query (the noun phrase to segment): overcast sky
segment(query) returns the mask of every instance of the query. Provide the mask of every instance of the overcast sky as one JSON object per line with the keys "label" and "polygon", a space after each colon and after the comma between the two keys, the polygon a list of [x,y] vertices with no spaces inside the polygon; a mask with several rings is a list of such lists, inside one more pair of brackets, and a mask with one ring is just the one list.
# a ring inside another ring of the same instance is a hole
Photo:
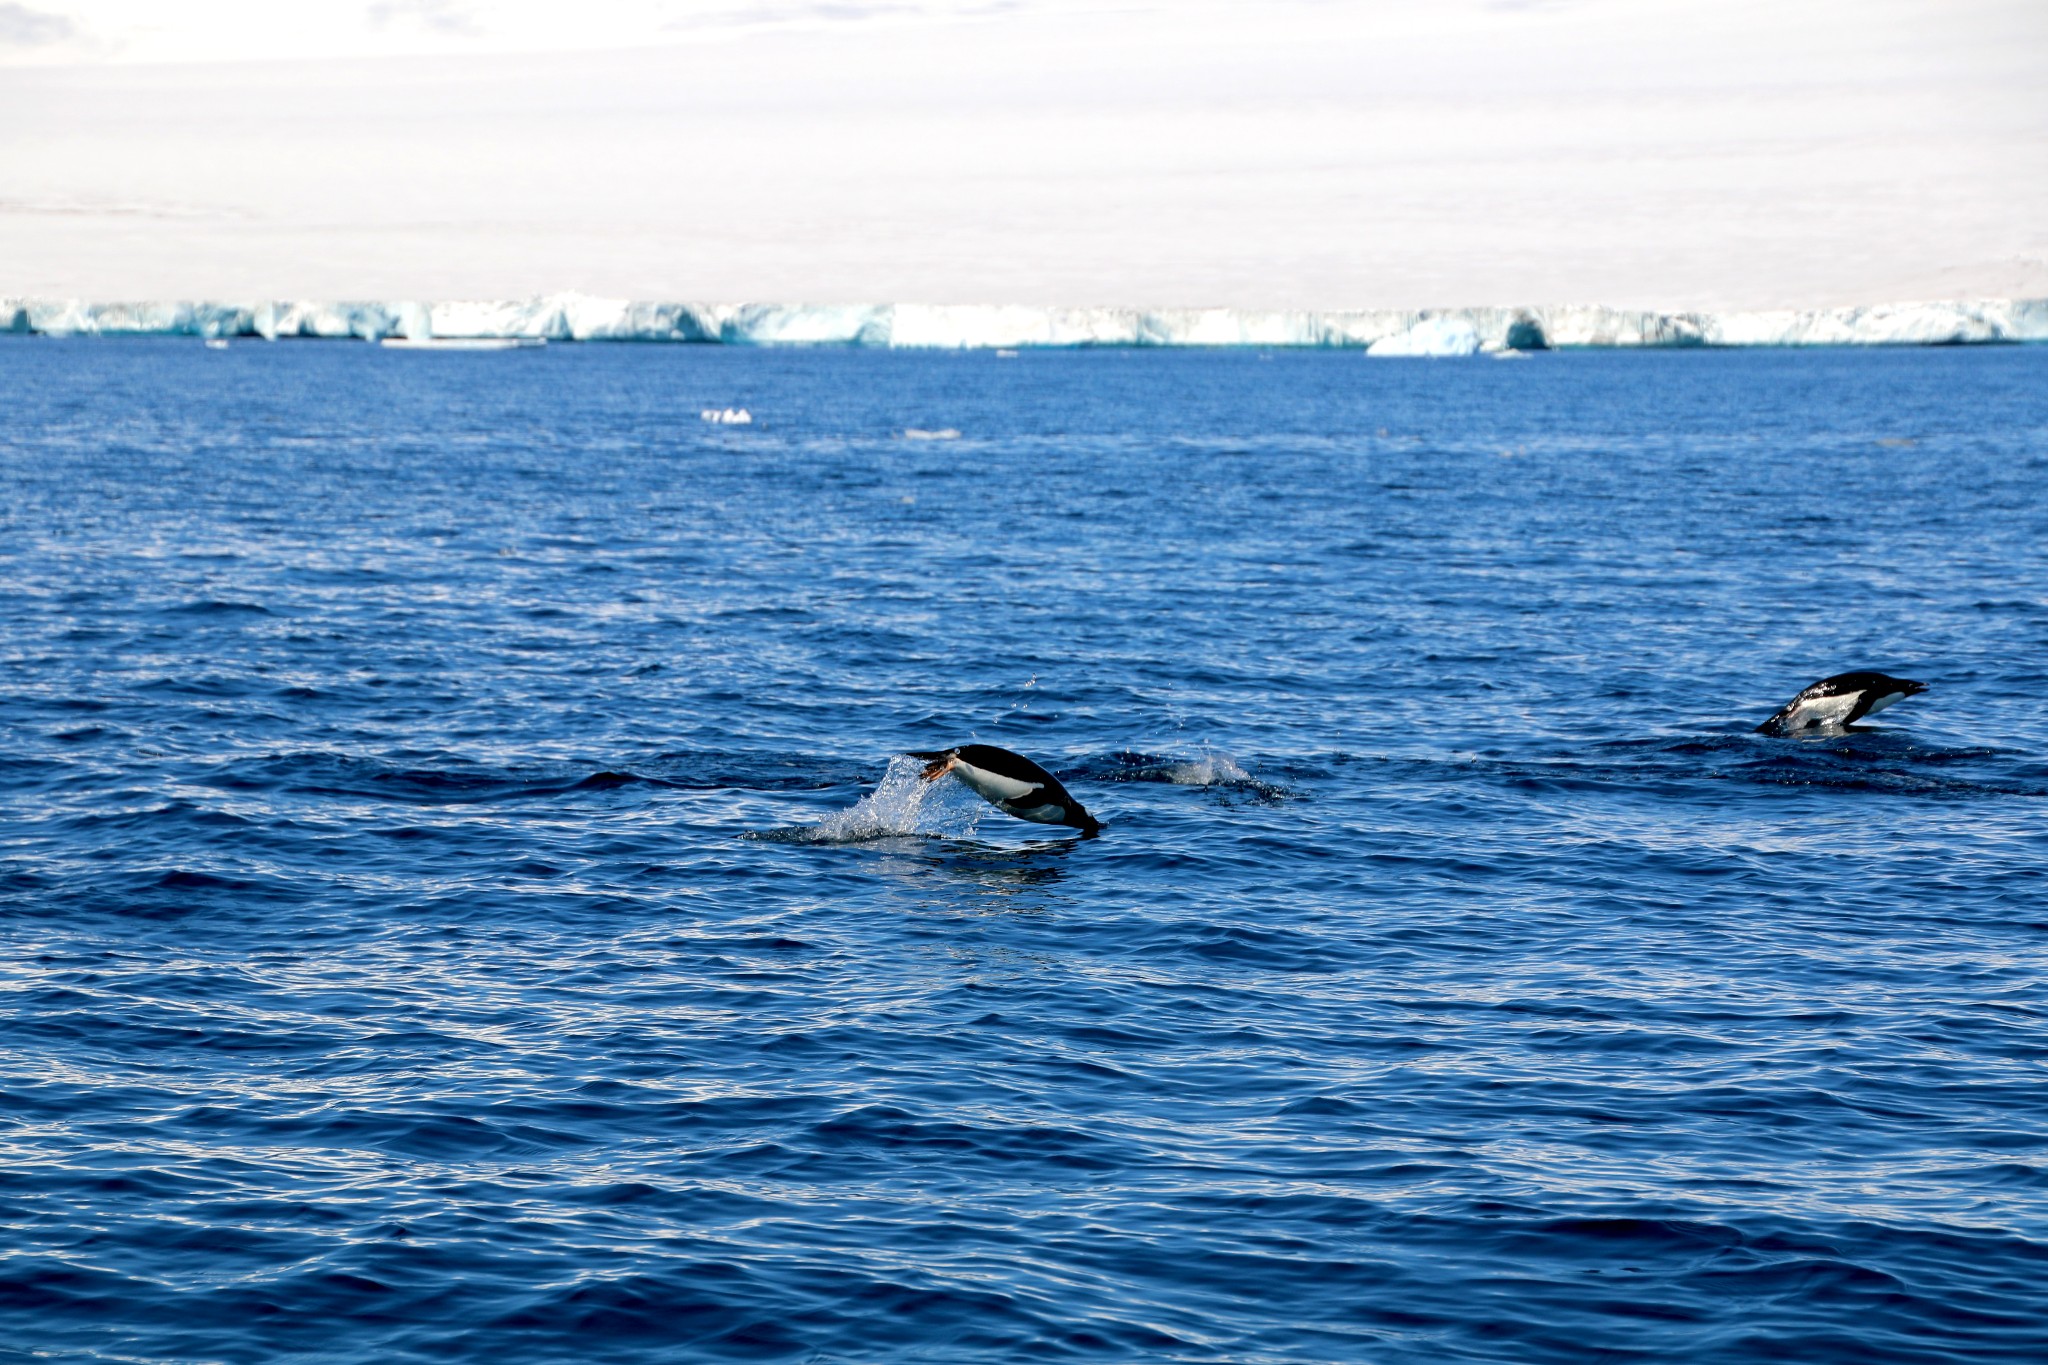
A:
{"label": "overcast sky", "polygon": [[563,289],[656,299],[993,302],[1324,308],[1584,301],[1669,307],[1785,306],[2048,292],[2048,11],[2045,0],[583,0],[0,0],[0,296],[306,298],[509,297]]}

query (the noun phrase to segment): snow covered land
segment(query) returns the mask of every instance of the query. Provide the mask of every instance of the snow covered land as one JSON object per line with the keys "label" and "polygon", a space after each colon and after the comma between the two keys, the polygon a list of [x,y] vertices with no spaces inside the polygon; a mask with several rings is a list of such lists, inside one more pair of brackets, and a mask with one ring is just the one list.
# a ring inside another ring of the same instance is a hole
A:
{"label": "snow covered land", "polygon": [[455,339],[518,338],[554,341],[674,342],[738,345],[819,345],[947,349],[1112,346],[1212,346],[1358,348],[1378,356],[1455,356],[1507,350],[1578,347],[1924,345],[2048,342],[2048,299],[1915,303],[1846,308],[1733,312],[1658,312],[1591,305],[1325,312],[899,304],[859,305],[748,304],[714,305],[605,299],[570,293],[520,300],[415,302],[168,302],[116,303],[0,298],[0,330],[53,336],[176,335],[212,338]]}
{"label": "snow covered land", "polygon": [[[956,345],[971,341],[1383,339],[1394,322],[1307,312],[1433,309],[1569,299],[1687,314],[1668,321],[1546,309],[1552,334],[1707,336],[1720,318],[1737,335],[1822,332],[1891,340],[1996,329],[1956,310],[1727,320],[1736,309],[1844,309],[1889,300],[2048,298],[2048,4],[2036,0],[858,0],[293,0],[0,0],[0,295],[40,299],[523,299],[564,289],[613,300],[998,300],[1030,309],[646,309],[583,305],[513,325],[562,335],[684,335]],[[327,310],[284,310],[277,330],[356,330]],[[1144,313],[1070,312],[1073,302],[1112,302]],[[1445,332],[1411,346],[1464,344]],[[1189,302],[1239,311],[1178,313]]]}

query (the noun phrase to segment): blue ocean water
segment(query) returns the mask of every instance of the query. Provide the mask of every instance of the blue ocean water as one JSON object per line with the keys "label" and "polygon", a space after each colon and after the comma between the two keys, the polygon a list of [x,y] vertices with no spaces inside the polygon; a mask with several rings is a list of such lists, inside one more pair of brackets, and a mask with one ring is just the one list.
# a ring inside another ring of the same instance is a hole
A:
{"label": "blue ocean water", "polygon": [[[394,353],[363,345],[0,341],[0,829],[0,1358],[113,1361],[2039,1361],[2048,1343],[2048,350],[1591,353],[1449,362],[1256,352],[893,353],[583,346],[494,355]],[[953,785],[921,789],[898,754],[972,739],[1036,756],[1109,824],[1098,839],[1009,820]],[[1864,732],[1786,741],[1750,729],[1807,681],[1864,666],[1931,683]]]}

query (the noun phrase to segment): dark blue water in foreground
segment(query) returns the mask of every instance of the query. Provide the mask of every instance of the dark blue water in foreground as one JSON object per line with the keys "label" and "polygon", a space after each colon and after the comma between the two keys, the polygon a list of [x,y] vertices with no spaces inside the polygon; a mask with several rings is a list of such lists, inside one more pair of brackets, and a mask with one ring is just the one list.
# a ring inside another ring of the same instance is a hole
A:
{"label": "dark blue water in foreground", "polygon": [[[120,1361],[2040,1361],[2048,1336],[2048,350],[1548,355],[1507,364],[1240,353],[898,354],[582,346],[504,355],[397,354],[359,345],[20,340],[0,344],[0,898],[0,1357]],[[1110,825],[1093,841],[1007,819],[949,785],[922,801],[894,754],[972,737],[1037,755]],[[1808,680],[1859,666],[1932,683],[1862,734],[1772,741],[1748,729]],[[750,429],[698,421],[727,404],[753,410]]]}

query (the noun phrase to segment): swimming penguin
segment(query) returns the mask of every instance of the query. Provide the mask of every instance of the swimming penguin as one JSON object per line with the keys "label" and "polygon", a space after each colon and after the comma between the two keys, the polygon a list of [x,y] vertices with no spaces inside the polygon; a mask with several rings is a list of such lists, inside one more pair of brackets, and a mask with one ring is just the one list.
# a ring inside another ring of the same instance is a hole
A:
{"label": "swimming penguin", "polygon": [[1858,671],[1831,676],[1807,687],[1756,729],[1761,733],[1784,735],[1810,729],[1842,729],[1902,699],[1926,691],[1927,684],[1868,671]]}
{"label": "swimming penguin", "polygon": [[913,752],[908,756],[927,761],[921,777],[930,782],[950,773],[979,795],[1011,816],[1029,821],[1075,827],[1092,836],[1103,827],[1049,772],[1028,758],[992,745],[969,744],[942,751]]}

